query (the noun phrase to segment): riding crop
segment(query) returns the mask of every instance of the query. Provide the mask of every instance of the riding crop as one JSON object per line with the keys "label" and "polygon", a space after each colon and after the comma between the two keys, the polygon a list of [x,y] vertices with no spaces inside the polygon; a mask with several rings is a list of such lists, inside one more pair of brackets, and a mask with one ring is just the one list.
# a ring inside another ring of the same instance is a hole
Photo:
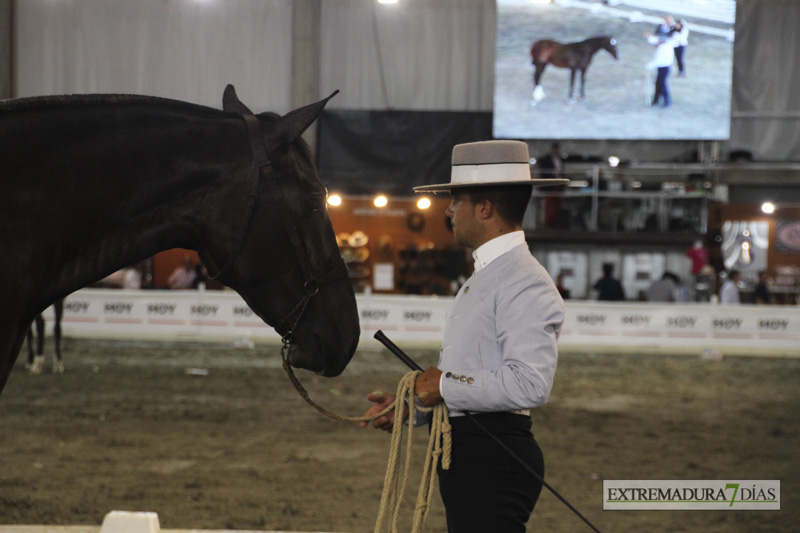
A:
{"label": "riding crop", "polygon": [[[465,412],[466,417],[495,442],[506,452],[526,471],[532,475],[557,498],[563,503],[591,528],[595,533],[601,533],[598,529],[550,485],[528,464],[514,452],[504,443],[487,429],[475,418],[469,412]],[[413,370],[422,371],[424,370],[398,347],[380,330],[377,330],[373,337],[383,344],[406,365]]]}

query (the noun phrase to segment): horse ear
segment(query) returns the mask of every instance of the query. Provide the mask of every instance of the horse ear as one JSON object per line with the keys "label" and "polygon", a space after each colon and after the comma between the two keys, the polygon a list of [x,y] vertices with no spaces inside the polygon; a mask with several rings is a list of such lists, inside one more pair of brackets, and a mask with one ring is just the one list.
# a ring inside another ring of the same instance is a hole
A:
{"label": "horse ear", "polygon": [[223,110],[234,112],[241,114],[253,114],[252,111],[239,100],[234,87],[232,84],[228,84],[225,89],[223,96]]}
{"label": "horse ear", "polygon": [[303,133],[318,117],[329,100],[335,96],[340,91],[336,90],[328,97],[318,102],[299,108],[288,113],[282,117],[272,126],[267,134],[269,140],[269,144],[275,146],[291,143],[300,138]]}

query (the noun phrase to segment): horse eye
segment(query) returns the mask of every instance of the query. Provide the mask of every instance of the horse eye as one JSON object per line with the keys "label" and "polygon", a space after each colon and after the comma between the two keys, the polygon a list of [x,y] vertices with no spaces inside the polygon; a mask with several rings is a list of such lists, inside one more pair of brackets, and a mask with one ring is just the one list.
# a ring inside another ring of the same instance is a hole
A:
{"label": "horse eye", "polygon": [[314,197],[315,198],[307,198],[304,203],[306,210],[309,210],[313,212],[319,212],[325,208],[325,202],[324,198],[322,199]]}

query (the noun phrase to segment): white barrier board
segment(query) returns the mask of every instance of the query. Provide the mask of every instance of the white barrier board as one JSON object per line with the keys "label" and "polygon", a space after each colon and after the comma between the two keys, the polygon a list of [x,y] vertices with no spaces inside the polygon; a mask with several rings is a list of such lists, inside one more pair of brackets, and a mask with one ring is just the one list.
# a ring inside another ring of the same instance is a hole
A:
{"label": "white barrier board", "polygon": [[[562,350],[604,351],[625,350],[702,353],[706,350],[718,350],[724,354],[800,356],[800,308],[792,306],[725,306],[705,304],[688,304],[604,303],[585,301],[566,301],[566,316],[559,342]],[[212,341],[231,342],[244,338],[257,342],[280,340],[276,332],[257,317],[237,293],[230,291],[141,291],[82,289],[66,298],[62,326],[64,335],[69,337],[129,340],[194,341]],[[357,299],[362,335],[362,344],[373,342],[374,331],[383,330],[393,341],[407,345],[437,346],[442,337],[446,312],[453,298],[385,295],[358,295]],[[52,323],[53,312],[50,308],[44,315]]]}

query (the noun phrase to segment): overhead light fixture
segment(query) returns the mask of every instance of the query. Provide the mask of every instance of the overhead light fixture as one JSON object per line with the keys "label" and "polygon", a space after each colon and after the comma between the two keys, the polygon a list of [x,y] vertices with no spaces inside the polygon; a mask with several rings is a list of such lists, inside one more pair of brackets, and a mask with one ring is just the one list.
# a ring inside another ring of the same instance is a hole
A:
{"label": "overhead light fixture", "polygon": [[400,1],[398,0],[377,0],[379,4],[396,4]]}
{"label": "overhead light fixture", "polygon": [[418,208],[424,210],[424,209],[428,209],[431,205],[431,203],[430,199],[426,197],[423,197],[418,200],[417,204],[416,204]]}
{"label": "overhead light fixture", "polygon": [[341,205],[342,201],[342,199],[340,195],[336,194],[333,194],[328,197],[327,202],[330,206],[337,206]]}
{"label": "overhead light fixture", "polygon": [[619,157],[614,156],[610,156],[608,159],[608,163],[610,167],[616,167],[619,165],[620,161]]}
{"label": "overhead light fixture", "polygon": [[373,202],[376,207],[384,207],[388,204],[388,200],[386,196],[380,195],[375,198]]}
{"label": "overhead light fixture", "polygon": [[765,214],[770,214],[774,213],[775,209],[775,205],[771,202],[766,202],[762,204],[761,209]]}
{"label": "overhead light fixture", "polygon": [[584,188],[589,187],[589,182],[586,180],[570,180],[568,184],[569,187],[574,188]]}

